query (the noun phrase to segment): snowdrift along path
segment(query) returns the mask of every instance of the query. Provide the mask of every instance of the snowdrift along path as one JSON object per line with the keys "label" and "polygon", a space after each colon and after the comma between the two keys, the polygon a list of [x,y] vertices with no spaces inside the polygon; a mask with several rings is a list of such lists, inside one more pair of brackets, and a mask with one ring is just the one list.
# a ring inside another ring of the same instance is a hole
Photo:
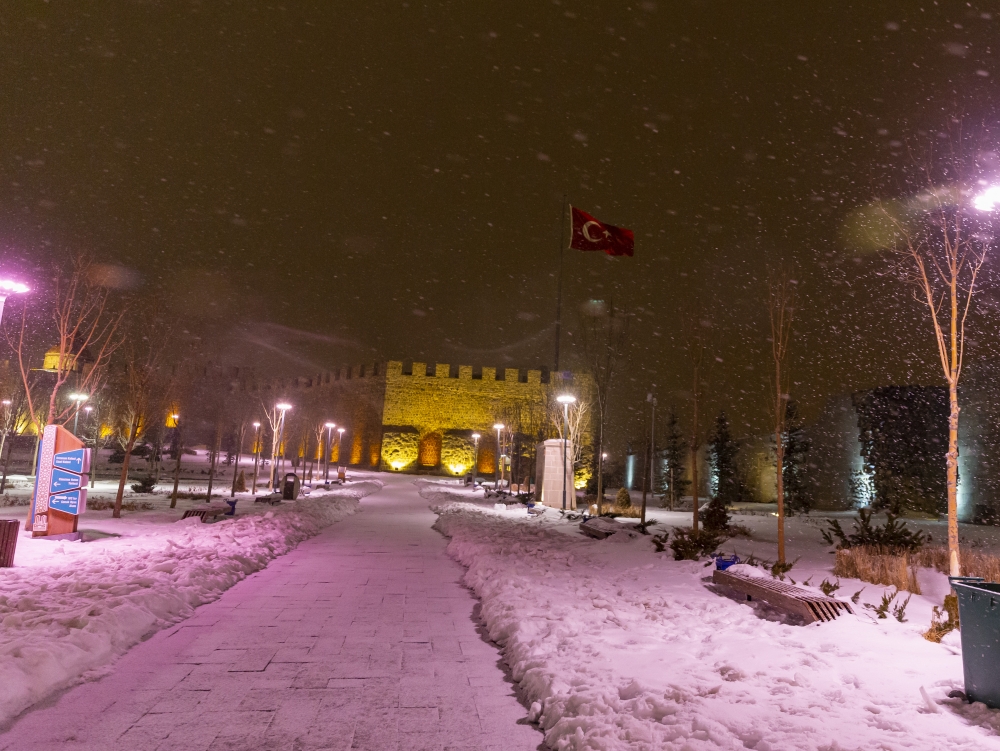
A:
{"label": "snowdrift along path", "polygon": [[43,563],[0,570],[0,726],[6,725],[20,712],[49,695],[76,682],[102,675],[112,661],[148,634],[189,616],[197,606],[217,599],[222,592],[325,527],[357,511],[359,499],[383,487],[380,481],[368,481],[282,505],[272,511],[245,514],[215,524],[202,524],[196,517],[176,523],[141,525],[138,535],[90,542],[46,542],[53,547]]}
{"label": "snowdrift along path", "polygon": [[865,614],[807,627],[760,618],[747,604],[723,597],[705,586],[710,570],[698,562],[676,562],[667,554],[656,554],[648,538],[589,540],[551,510],[541,520],[460,501],[461,493],[428,484],[421,491],[440,515],[436,527],[450,539],[448,552],[468,568],[465,581],[482,600],[482,616],[532,706],[531,713],[545,731],[547,745],[558,750],[753,749],[757,751],[885,749],[1000,749],[1000,712],[946,698],[950,690],[963,687],[961,657],[951,648],[925,641],[919,634],[926,624],[874,619]]}

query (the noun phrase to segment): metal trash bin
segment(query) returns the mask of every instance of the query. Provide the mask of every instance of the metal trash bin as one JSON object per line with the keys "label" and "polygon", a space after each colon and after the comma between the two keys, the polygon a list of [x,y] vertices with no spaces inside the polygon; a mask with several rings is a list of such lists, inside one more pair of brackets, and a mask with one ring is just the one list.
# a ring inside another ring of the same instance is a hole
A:
{"label": "metal trash bin", "polygon": [[950,577],[950,581],[958,597],[960,629],[966,695],[969,701],[981,702],[992,708],[1000,708],[1000,583],[987,582],[977,577]]}
{"label": "metal trash bin", "polygon": [[300,491],[300,479],[296,473],[289,473],[285,475],[283,486],[282,499],[285,500],[296,500]]}
{"label": "metal trash bin", "polygon": [[20,520],[0,520],[0,567],[12,567],[15,553],[17,539],[20,529]]}

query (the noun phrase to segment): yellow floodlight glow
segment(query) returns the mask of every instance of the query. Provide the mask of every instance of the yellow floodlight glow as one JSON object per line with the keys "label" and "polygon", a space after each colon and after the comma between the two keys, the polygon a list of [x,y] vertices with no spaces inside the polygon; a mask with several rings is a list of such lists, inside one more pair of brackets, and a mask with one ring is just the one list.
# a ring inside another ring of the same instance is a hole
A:
{"label": "yellow floodlight glow", "polygon": [[406,466],[404,462],[398,460],[391,462],[391,467],[395,470],[399,470]]}
{"label": "yellow floodlight glow", "polygon": [[448,467],[451,472],[456,475],[460,475],[464,474],[467,467],[463,464],[449,464]]}

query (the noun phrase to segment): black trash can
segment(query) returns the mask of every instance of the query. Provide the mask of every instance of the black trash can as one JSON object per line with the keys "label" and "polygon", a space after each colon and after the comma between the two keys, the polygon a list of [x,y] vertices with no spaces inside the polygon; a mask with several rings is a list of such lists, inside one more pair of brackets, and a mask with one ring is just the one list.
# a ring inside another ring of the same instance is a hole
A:
{"label": "black trash can", "polygon": [[978,577],[951,577],[950,581],[958,597],[960,627],[966,697],[971,701],[981,702],[992,708],[1000,708],[1000,583],[986,582]]}
{"label": "black trash can", "polygon": [[296,500],[300,491],[300,478],[294,473],[289,473],[285,475],[283,486],[282,499],[285,500]]}
{"label": "black trash can", "polygon": [[20,529],[20,520],[0,520],[0,567],[12,567],[15,553],[17,539]]}

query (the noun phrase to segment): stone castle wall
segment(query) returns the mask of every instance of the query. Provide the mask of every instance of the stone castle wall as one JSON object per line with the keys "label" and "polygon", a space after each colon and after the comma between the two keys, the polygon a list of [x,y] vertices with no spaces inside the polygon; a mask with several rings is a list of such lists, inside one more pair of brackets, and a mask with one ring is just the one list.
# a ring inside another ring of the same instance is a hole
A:
{"label": "stone castle wall", "polygon": [[493,473],[496,461],[496,432],[492,426],[497,422],[519,426],[521,433],[536,436],[539,431],[548,431],[547,411],[554,394],[578,386],[571,374],[556,373],[550,375],[539,370],[502,369],[451,364],[391,361],[386,364],[386,382],[383,417],[384,439],[382,456],[384,469],[438,469],[451,474],[463,474],[469,470],[477,453],[473,433],[479,433],[478,472]]}
{"label": "stone castle wall", "polygon": [[[343,447],[334,448],[332,461],[399,471],[426,471],[460,475],[469,471],[478,454],[478,471],[492,475],[497,458],[496,433],[492,426],[497,422],[518,426],[519,433],[532,439],[519,441],[526,447],[533,446],[539,432],[551,433],[547,412],[556,394],[571,391],[581,398],[590,398],[593,390],[590,379],[574,374],[435,363],[393,361],[348,367],[310,377],[273,382],[264,387],[275,395],[292,398],[302,403],[301,414],[309,412],[314,402],[346,429]],[[478,449],[471,435],[480,433]],[[584,442],[590,443],[589,429]]]}

